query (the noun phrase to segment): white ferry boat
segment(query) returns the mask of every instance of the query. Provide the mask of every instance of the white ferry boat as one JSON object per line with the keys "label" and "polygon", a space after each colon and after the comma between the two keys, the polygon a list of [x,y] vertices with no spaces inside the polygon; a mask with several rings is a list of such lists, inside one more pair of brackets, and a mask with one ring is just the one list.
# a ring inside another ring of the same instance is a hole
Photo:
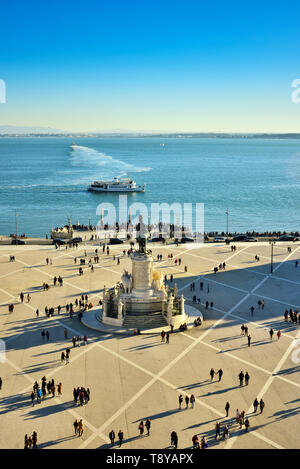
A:
{"label": "white ferry boat", "polygon": [[145,192],[145,185],[137,185],[132,179],[128,178],[116,178],[116,177],[112,180],[105,180],[95,181],[88,187],[87,191],[104,192]]}

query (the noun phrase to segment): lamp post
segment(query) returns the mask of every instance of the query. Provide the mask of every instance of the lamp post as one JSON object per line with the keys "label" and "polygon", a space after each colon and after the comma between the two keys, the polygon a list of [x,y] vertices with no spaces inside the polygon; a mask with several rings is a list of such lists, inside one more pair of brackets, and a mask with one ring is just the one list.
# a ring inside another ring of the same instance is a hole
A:
{"label": "lamp post", "polygon": [[274,240],[270,240],[269,243],[271,246],[271,268],[270,272],[272,275],[273,271],[273,250],[274,246],[276,243],[276,241]]}
{"label": "lamp post", "polygon": [[225,213],[227,218],[227,241],[228,243],[229,229],[229,216],[228,207]]}
{"label": "lamp post", "polygon": [[[18,220],[17,222],[18,214],[16,209],[15,212],[15,216],[16,232],[16,240],[18,237]],[[17,245],[17,240],[16,243]]]}

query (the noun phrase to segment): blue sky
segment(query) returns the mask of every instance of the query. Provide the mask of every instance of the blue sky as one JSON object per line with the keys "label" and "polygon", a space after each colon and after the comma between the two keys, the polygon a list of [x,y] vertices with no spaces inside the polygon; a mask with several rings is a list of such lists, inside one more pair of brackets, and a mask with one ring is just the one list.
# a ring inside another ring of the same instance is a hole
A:
{"label": "blue sky", "polygon": [[269,132],[300,132],[300,106],[291,102],[292,81],[300,77],[300,1],[213,1],[118,1],[31,1],[1,2],[0,51],[0,79],[6,80],[6,104],[0,104],[0,125],[26,125],[47,126],[76,131],[95,131],[111,129],[188,131]]}

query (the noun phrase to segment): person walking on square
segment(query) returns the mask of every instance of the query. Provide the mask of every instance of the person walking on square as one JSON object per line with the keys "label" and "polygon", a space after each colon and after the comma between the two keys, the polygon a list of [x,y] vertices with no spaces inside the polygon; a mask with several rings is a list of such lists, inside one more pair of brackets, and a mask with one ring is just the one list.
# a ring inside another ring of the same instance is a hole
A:
{"label": "person walking on square", "polygon": [[149,418],[148,418],[145,423],[145,424],[147,431],[147,436],[151,435],[150,434],[150,431],[151,423]]}
{"label": "person walking on square", "polygon": [[185,398],[186,406],[186,410],[188,408],[189,402],[189,398],[187,394]]}
{"label": "person walking on square", "polygon": [[251,341],[251,337],[252,336],[248,335],[248,347],[250,347]]}
{"label": "person walking on square", "polygon": [[263,413],[263,410],[265,406],[265,404],[263,400],[264,399],[261,399],[259,404],[260,408],[260,413]]}
{"label": "person walking on square", "polygon": [[120,429],[118,433],[119,443],[120,448],[121,446],[123,441],[124,435],[122,431]]}
{"label": "person walking on square", "polygon": [[201,449],[205,449],[209,446],[208,445],[204,436],[201,438],[201,443],[200,445]]}
{"label": "person walking on square", "polygon": [[109,434],[109,437],[111,442],[111,446],[115,445],[114,444],[115,437],[115,433],[114,430],[111,430]]}
{"label": "person walking on square", "polygon": [[179,409],[181,409],[181,406],[183,401],[183,397],[181,394],[178,399],[179,399]]}
{"label": "person walking on square", "polygon": [[80,419],[78,425],[78,435],[79,437],[82,436],[83,432],[83,426],[82,419]]}
{"label": "person walking on square", "polygon": [[271,328],[269,332],[270,336],[271,341],[272,340],[274,332],[272,328]]}
{"label": "person walking on square", "polygon": [[166,341],[165,340],[165,333],[164,329],[161,333],[162,342]]}
{"label": "person walking on square", "polygon": [[244,372],[243,374],[242,370],[238,376],[240,384],[241,387],[243,384],[244,376]]}
{"label": "person walking on square", "polygon": [[279,330],[277,333],[278,341],[280,339],[281,335],[281,331]]}
{"label": "person walking on square", "polygon": [[140,431],[140,436],[142,436],[144,432],[144,423],[145,422],[141,421],[138,427],[139,433]]}
{"label": "person walking on square", "polygon": [[32,437],[33,449],[37,449],[37,433],[35,430],[32,435]]}
{"label": "person walking on square", "polygon": [[199,440],[197,435],[195,435],[192,437],[193,449],[200,449]]}
{"label": "person walking on square", "polygon": [[47,341],[49,341],[50,335],[49,331],[47,329],[46,333]]}
{"label": "person walking on square", "polygon": [[192,394],[190,398],[191,407],[194,408],[195,398],[193,394]]}
{"label": "person walking on square", "polygon": [[172,431],[171,436],[171,446],[174,446],[175,448],[176,450],[178,446],[178,437],[176,432],[174,431]]}
{"label": "person walking on square", "polygon": [[223,370],[221,369],[219,369],[217,373],[219,376],[219,380],[220,382],[223,374]]}
{"label": "person walking on square", "polygon": [[250,427],[250,423],[248,418],[246,418],[244,422],[245,426],[245,431],[248,432],[248,430]]}
{"label": "person walking on square", "polygon": [[74,430],[74,434],[77,435],[78,429],[78,421],[76,418],[74,422],[73,421]]}
{"label": "person walking on square", "polygon": [[251,315],[252,317],[254,312],[254,308],[252,305],[250,309],[251,313]]}
{"label": "person walking on square", "polygon": [[213,381],[215,372],[213,368],[210,370],[210,373],[211,381]]}
{"label": "person walking on square", "polygon": [[227,401],[226,406],[225,404],[226,417],[228,417],[229,410],[230,406],[229,402]]}
{"label": "person walking on square", "polygon": [[220,424],[221,423],[217,422],[215,428],[216,432],[215,433],[215,438],[216,440],[219,436],[220,438]]}
{"label": "person walking on square", "polygon": [[223,431],[223,436],[222,434],[223,439],[228,439],[229,437],[229,430],[227,425],[225,425]]}
{"label": "person walking on square", "polygon": [[247,371],[246,370],[245,377],[245,385],[248,386],[250,378],[250,377]]}
{"label": "person walking on square", "polygon": [[166,336],[166,343],[169,344],[169,334],[167,331]]}
{"label": "person walking on square", "polygon": [[69,362],[70,349],[68,347],[66,350],[65,361],[65,363],[68,364]]}

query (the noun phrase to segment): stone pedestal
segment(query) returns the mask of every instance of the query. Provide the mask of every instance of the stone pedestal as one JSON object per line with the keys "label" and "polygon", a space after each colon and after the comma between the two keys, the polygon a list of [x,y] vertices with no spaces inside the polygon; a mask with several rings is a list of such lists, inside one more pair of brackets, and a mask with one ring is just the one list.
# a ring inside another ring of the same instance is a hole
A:
{"label": "stone pedestal", "polygon": [[151,288],[152,282],[152,276],[151,278],[152,271],[152,267],[153,259],[151,255],[135,253],[131,256],[132,262],[132,277],[133,281],[132,286],[132,295],[137,298],[150,298],[153,294],[153,289]]}

